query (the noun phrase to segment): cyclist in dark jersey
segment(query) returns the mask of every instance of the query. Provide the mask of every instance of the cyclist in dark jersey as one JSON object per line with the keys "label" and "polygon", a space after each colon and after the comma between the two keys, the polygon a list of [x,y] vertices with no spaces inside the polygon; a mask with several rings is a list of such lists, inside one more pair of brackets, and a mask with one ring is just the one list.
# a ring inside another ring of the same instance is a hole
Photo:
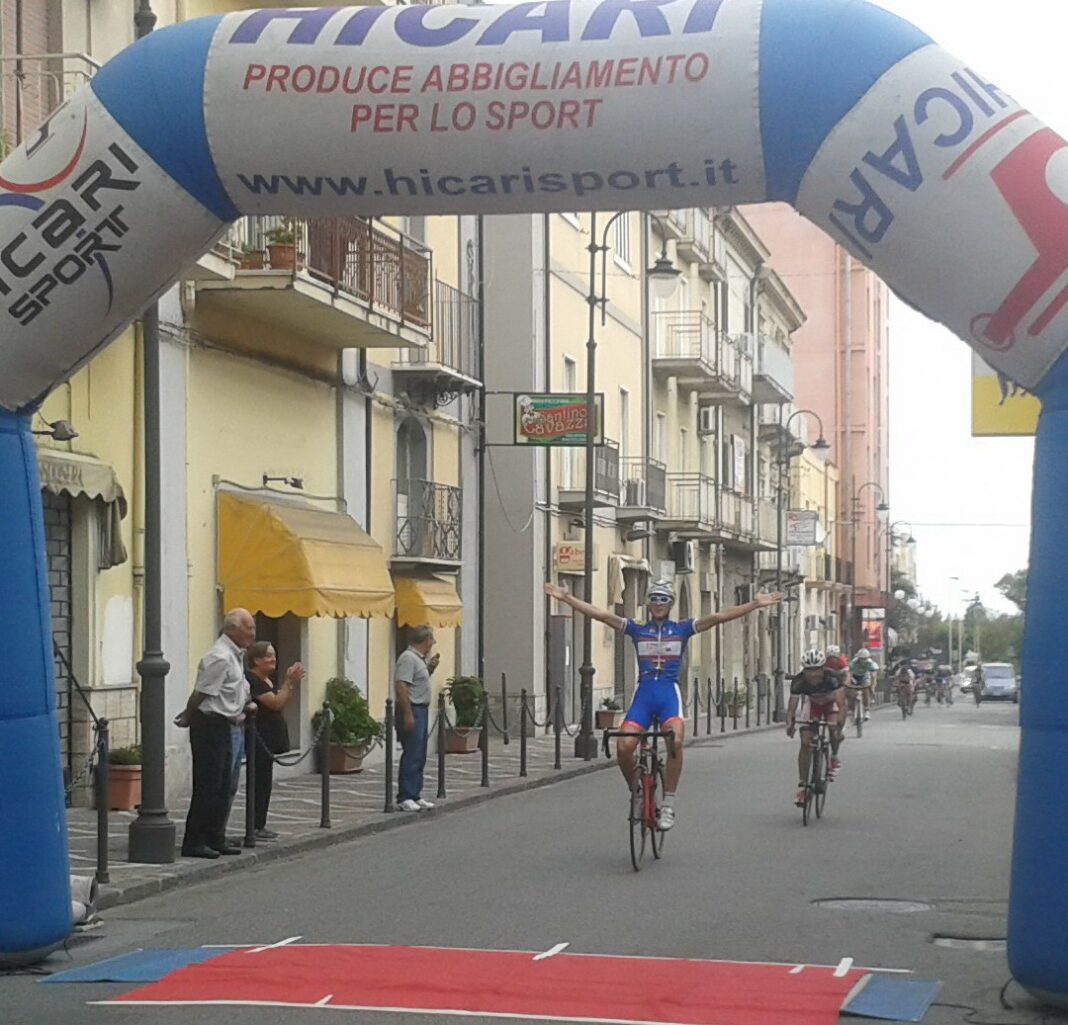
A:
{"label": "cyclist in dark jersey", "polygon": [[[845,715],[845,694],[839,673],[826,667],[827,658],[823,651],[813,649],[804,653],[801,660],[802,671],[791,680],[791,694],[787,710],[787,736],[793,737],[798,719],[805,721],[826,720],[830,725],[831,760],[827,779],[833,780],[841,764],[838,755],[841,739],[840,727]],[[795,802],[798,806],[804,805],[806,781],[810,772],[812,729],[802,725],[798,762],[800,783]]]}
{"label": "cyclist in dark jersey", "polygon": [[[655,717],[663,730],[671,729],[675,738],[673,754],[667,759],[664,802],[657,821],[661,830],[671,829],[675,820],[674,798],[681,775],[685,722],[678,680],[683,655],[690,637],[718,625],[781,602],[784,594],[761,594],[754,601],[699,618],[676,621],[669,619],[675,596],[671,583],[660,580],[650,587],[647,596],[649,619],[641,623],[627,619],[573,597],[565,588],[546,582],[545,593],[579,612],[627,634],[634,642],[639,668],[638,685],[621,730],[636,734],[648,730]],[[621,738],[617,744],[617,761],[630,787],[638,741]]]}

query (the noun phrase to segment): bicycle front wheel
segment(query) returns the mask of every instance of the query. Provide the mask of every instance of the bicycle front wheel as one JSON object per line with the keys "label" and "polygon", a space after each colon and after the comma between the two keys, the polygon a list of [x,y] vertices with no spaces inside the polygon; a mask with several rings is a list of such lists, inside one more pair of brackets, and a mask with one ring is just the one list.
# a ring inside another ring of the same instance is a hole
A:
{"label": "bicycle front wheel", "polygon": [[854,715],[856,734],[857,738],[861,738],[863,731],[863,705],[859,694],[855,702]]}
{"label": "bicycle front wheel", "polygon": [[821,745],[814,752],[812,771],[812,788],[814,792],[814,806],[817,818],[822,817],[827,795],[828,783],[828,770],[829,766],[827,749]]}
{"label": "bicycle front wheel", "polygon": [[666,837],[666,833],[656,828],[656,822],[659,812],[659,807],[666,790],[663,766],[658,764],[652,777],[653,785],[652,803],[653,807],[653,820],[650,824],[649,829],[650,842],[654,858],[659,859],[663,857],[663,847]]}
{"label": "bicycle front wheel", "polygon": [[636,768],[629,798],[630,802],[628,813],[630,832],[630,851],[632,864],[635,871],[640,871],[646,843],[647,829],[644,804],[645,772],[644,768],[640,763]]}

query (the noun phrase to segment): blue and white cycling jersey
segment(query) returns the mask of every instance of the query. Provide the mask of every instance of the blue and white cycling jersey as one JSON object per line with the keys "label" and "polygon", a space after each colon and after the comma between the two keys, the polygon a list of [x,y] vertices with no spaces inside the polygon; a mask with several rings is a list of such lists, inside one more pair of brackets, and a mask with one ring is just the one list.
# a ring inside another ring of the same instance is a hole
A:
{"label": "blue and white cycling jersey", "polygon": [[668,620],[642,623],[628,620],[623,632],[633,640],[637,654],[639,670],[638,686],[624,720],[647,730],[654,718],[662,725],[683,715],[682,699],[678,686],[679,673],[688,640],[695,634],[693,619],[688,619],[680,622]]}

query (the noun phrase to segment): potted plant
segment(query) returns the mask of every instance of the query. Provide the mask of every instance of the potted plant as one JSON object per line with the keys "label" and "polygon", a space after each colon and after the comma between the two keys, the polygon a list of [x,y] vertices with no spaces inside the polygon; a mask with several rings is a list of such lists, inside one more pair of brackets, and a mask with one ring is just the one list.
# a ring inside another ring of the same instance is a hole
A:
{"label": "potted plant", "polygon": [[[331,712],[330,739],[328,769],[331,774],[343,774],[362,771],[362,761],[372,743],[382,736],[382,726],[371,714],[366,700],[352,680],[336,677],[327,681],[325,701]],[[312,720],[313,730],[317,735],[322,719],[322,711],[315,713]]]}
{"label": "potted plant", "polygon": [[141,803],[142,768],[141,749],[135,744],[130,746],[113,748],[108,751],[108,771],[107,794],[108,810],[132,811]]}
{"label": "potted plant", "polygon": [[620,704],[614,697],[606,697],[602,702],[600,709],[596,710],[596,729],[602,730],[617,729],[622,723],[624,714]]}
{"label": "potted plant", "polygon": [[251,244],[245,243],[240,247],[239,268],[243,270],[262,270],[264,267],[264,254],[263,249],[252,246]]}
{"label": "potted plant", "polygon": [[271,269],[280,270],[297,270],[297,259],[295,234],[291,226],[285,225],[270,230],[264,235]]}
{"label": "potted plant", "polygon": [[445,686],[445,693],[455,712],[455,724],[446,730],[446,753],[469,753],[478,749],[481,730],[480,724],[485,701],[485,694],[482,679],[472,676],[455,676],[448,679]]}

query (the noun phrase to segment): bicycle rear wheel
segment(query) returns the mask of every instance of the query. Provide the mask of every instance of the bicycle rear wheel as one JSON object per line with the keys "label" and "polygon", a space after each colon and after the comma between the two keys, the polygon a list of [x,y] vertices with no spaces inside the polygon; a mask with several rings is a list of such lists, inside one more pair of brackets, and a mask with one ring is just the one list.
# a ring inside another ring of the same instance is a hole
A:
{"label": "bicycle rear wheel", "polygon": [[814,792],[814,805],[817,818],[821,818],[824,809],[828,787],[828,753],[825,746],[820,745],[814,752],[812,771],[812,788]]}
{"label": "bicycle rear wheel", "polygon": [[629,799],[628,815],[630,828],[630,851],[632,864],[635,871],[640,871],[646,843],[647,829],[644,807],[644,784],[645,772],[644,767],[640,762],[636,767]]}
{"label": "bicycle rear wheel", "polygon": [[656,828],[656,824],[659,811],[659,805],[666,791],[663,765],[657,764],[654,775],[652,777],[653,784],[652,803],[652,820],[649,827],[650,842],[654,858],[659,859],[663,856],[663,847],[666,837],[666,833]]}
{"label": "bicycle rear wheel", "polygon": [[855,697],[854,708],[854,714],[856,734],[857,738],[861,738],[863,731],[863,704],[861,695],[859,694]]}

